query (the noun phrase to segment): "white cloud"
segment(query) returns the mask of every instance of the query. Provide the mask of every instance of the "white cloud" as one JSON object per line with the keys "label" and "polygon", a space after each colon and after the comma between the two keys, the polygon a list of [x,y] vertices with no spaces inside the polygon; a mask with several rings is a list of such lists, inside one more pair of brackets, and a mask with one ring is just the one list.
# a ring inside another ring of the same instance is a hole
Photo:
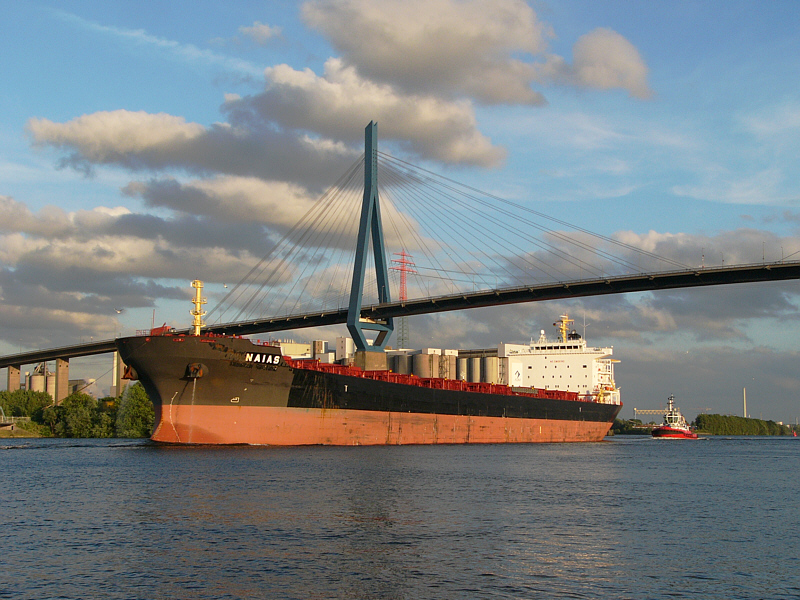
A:
{"label": "white cloud", "polygon": [[606,28],[599,28],[579,38],[573,49],[573,57],[574,63],[572,69],[576,82],[581,85],[595,89],[606,90],[617,88],[626,89],[631,96],[643,99],[651,98],[652,93],[647,83],[648,69],[638,51],[631,43],[618,33]]}
{"label": "white cloud", "polygon": [[800,104],[793,102],[781,104],[755,114],[745,116],[740,119],[749,131],[760,137],[767,137],[791,135],[795,138],[797,134],[796,130],[800,129]]}
{"label": "white cloud", "polygon": [[206,129],[197,123],[187,123],[184,118],[161,113],[152,114],[141,111],[114,110],[98,112],[78,117],[66,123],[56,123],[47,119],[32,118],[28,122],[27,127],[36,145],[47,145],[63,148],[74,148],[87,160],[94,163],[118,162],[128,156],[145,152],[164,154],[203,135]]}
{"label": "white cloud", "polygon": [[97,229],[124,214],[130,214],[129,210],[123,207],[109,208],[103,207],[67,213],[59,207],[50,206],[42,208],[36,215],[25,205],[7,196],[0,196],[0,231],[52,238],[79,234],[85,231]]}
{"label": "white cloud", "polygon": [[[196,248],[176,246],[167,240],[159,239],[149,240],[136,237],[106,236],[96,236],[89,242],[72,238],[53,240],[41,246],[35,251],[22,256],[21,260],[26,266],[49,270],[56,264],[61,271],[90,269],[93,273],[123,274],[130,276],[159,279],[191,279],[202,273],[203,277],[211,281],[239,280],[245,275],[249,266],[258,261],[257,257],[235,254],[218,247],[204,247],[201,253]],[[202,240],[198,240],[198,245],[202,244]]]}
{"label": "white cloud", "polygon": [[[306,182],[310,185],[330,185],[358,154],[339,143],[322,141],[267,127],[260,121],[255,123],[245,120],[238,128],[222,122],[206,127],[169,114],[115,110],[87,114],[64,123],[58,123],[40,117],[28,120],[27,128],[35,147],[55,147],[66,153],[59,164],[88,172],[94,165],[107,164],[120,166],[135,171],[180,168],[195,173],[224,173],[243,176],[257,176],[269,179]],[[237,102],[231,96],[228,102]]]}
{"label": "white cloud", "polygon": [[275,122],[286,128],[302,131],[313,131],[328,139],[360,140],[367,119],[378,122],[381,138],[397,140],[420,156],[449,163],[491,166],[502,160],[504,153],[479,132],[472,106],[466,101],[452,102],[428,95],[411,95],[399,93],[389,85],[375,83],[359,76],[355,69],[347,66],[339,59],[331,59],[325,62],[324,76],[319,76],[309,69],[298,71],[287,65],[280,65],[266,69],[267,86],[264,92],[256,96],[227,102],[225,106],[235,124],[256,115],[265,122]]}
{"label": "white cloud", "polygon": [[142,45],[157,48],[184,62],[220,67],[251,76],[258,76],[261,72],[261,68],[243,60],[215,53],[211,51],[202,49],[194,45],[180,43],[176,41],[154,36],[141,29],[134,30],[103,25],[60,10],[53,10],[52,14],[66,21],[74,24],[84,29],[123,40],[135,46]]}
{"label": "white cloud", "polygon": [[647,81],[647,66],[636,48],[620,34],[609,29],[597,29],[581,37],[573,47],[574,65],[568,64],[564,58],[548,52],[548,43],[555,35],[550,26],[540,21],[532,8],[521,0],[392,0],[376,3],[369,0],[320,0],[303,4],[302,13],[305,22],[325,34],[342,57],[344,64],[354,67],[362,77],[385,83],[411,93],[433,94],[444,97],[466,97],[483,104],[513,104],[540,105],[546,103],[543,95],[531,86],[557,84],[604,90],[619,88],[627,90],[631,96],[642,99],[652,97]]}
{"label": "white cloud", "polygon": [[701,175],[703,180],[700,184],[674,186],[671,191],[679,196],[685,196],[702,200],[734,204],[759,204],[763,205],[780,204],[786,200],[779,192],[784,178],[782,170],[776,167],[771,167],[748,176],[743,176],[730,172],[726,169],[712,167],[706,169]]}
{"label": "white cloud", "polygon": [[97,339],[106,339],[118,326],[116,320],[109,316],[100,315],[95,312],[66,310],[31,306],[11,305],[0,303],[0,327],[4,331],[6,340],[11,343],[22,343],[24,347],[48,347],[57,343],[63,345],[76,343],[78,336],[93,336]]}
{"label": "white cloud", "polygon": [[505,103],[542,104],[543,96],[530,88],[531,66],[517,58],[516,54],[535,55],[544,51],[547,40],[552,34],[549,27],[539,22],[533,10],[522,0],[472,0],[464,2],[449,0],[393,0],[376,3],[365,0],[342,0],[337,1],[308,2],[302,6],[303,19],[311,26],[323,32],[343,55],[345,62],[356,67],[361,75],[411,92],[469,96],[488,104]]}
{"label": "white cloud", "polygon": [[239,28],[240,32],[253,40],[260,45],[265,45],[272,39],[280,35],[281,31],[281,27],[275,27],[256,21],[250,26],[243,26]]}
{"label": "white cloud", "polygon": [[132,182],[122,191],[128,195],[142,196],[150,206],[163,207],[186,214],[207,216],[221,222],[257,222],[285,229],[291,228],[309,210],[316,199],[305,189],[297,185],[283,182],[268,182],[252,177],[219,176],[211,179],[199,180],[184,184],[172,179],[143,182]]}

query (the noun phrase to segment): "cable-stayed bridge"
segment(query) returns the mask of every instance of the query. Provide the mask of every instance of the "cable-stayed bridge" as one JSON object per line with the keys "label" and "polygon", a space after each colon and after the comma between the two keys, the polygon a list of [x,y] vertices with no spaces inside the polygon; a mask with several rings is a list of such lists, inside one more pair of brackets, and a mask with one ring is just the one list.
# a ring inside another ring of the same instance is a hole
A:
{"label": "cable-stayed bridge", "polygon": [[[362,306],[361,318],[376,320],[507,304],[625,293],[695,287],[800,279],[800,261],[779,262],[709,268],[570,281],[548,284],[496,289],[412,299]],[[246,335],[342,324],[347,322],[347,307],[298,314],[210,325],[206,327],[208,331],[221,334]],[[113,352],[115,348],[113,339],[97,341],[0,357],[0,367]],[[189,333],[187,328],[176,333]]]}
{"label": "cable-stayed bridge", "polygon": [[[800,279],[800,261],[792,260],[795,252],[777,261],[765,261],[762,245],[718,265],[706,264],[704,249],[668,244],[669,239],[623,232],[608,237],[532,209],[530,202],[511,202],[460,183],[378,151],[375,125],[367,127],[365,154],[293,224],[281,214],[265,233],[265,254],[235,286],[210,288],[220,301],[207,313],[207,332],[246,335],[347,323],[355,339],[362,328],[375,330],[385,346],[396,318],[504,304],[681,288]],[[0,368],[114,351],[113,339],[0,357]]]}

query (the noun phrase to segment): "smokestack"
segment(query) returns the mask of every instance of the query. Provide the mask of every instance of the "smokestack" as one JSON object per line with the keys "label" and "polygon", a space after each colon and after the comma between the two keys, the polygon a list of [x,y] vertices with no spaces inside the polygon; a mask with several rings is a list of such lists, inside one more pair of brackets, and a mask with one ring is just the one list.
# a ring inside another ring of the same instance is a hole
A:
{"label": "smokestack", "polygon": [[746,388],[743,388],[743,405],[744,417],[747,418],[747,411],[746,392]]}

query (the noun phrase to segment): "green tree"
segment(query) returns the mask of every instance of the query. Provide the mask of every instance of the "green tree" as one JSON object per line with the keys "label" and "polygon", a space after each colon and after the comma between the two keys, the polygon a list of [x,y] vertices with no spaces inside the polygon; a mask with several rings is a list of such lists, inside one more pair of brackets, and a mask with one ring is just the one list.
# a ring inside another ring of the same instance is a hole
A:
{"label": "green tree", "polygon": [[642,428],[642,422],[638,419],[625,420],[619,419],[615,419],[614,423],[612,426],[611,431],[613,435],[631,435],[629,434],[638,435],[649,435],[651,430],[647,428]]}
{"label": "green tree", "polygon": [[149,437],[153,428],[155,417],[153,405],[141,383],[137,382],[133,386],[128,386],[119,402],[116,421],[116,437],[136,438],[141,437]]}
{"label": "green tree", "polygon": [[116,437],[115,429],[117,414],[118,399],[113,397],[108,396],[98,400],[97,405],[97,415],[93,430],[93,437],[103,438]]}
{"label": "green tree", "polygon": [[61,404],[63,411],[63,417],[65,428],[66,437],[74,437],[83,438],[96,437],[93,435],[96,422],[98,417],[97,412],[97,401],[90,395],[79,392],[75,392],[67,397]]}
{"label": "green tree", "polygon": [[38,416],[32,419],[48,427],[51,433],[58,437],[74,437],[81,438],[104,437],[112,437],[114,433],[113,418],[99,408],[96,400],[90,395],[79,392],[75,392],[64,399],[60,405],[45,407]]}
{"label": "green tree", "polygon": [[37,392],[19,389],[12,392],[6,391],[0,391],[0,403],[6,416],[33,417],[36,413],[52,403],[52,398],[47,392]]}
{"label": "green tree", "polygon": [[48,427],[52,435],[59,437],[65,437],[65,424],[63,418],[64,409],[60,406],[49,406],[43,410],[39,418],[34,420]]}
{"label": "green tree", "polygon": [[110,438],[115,436],[114,422],[111,416],[108,412],[98,411],[92,429],[92,433],[91,437],[98,438]]}
{"label": "green tree", "polygon": [[697,428],[705,433],[720,435],[791,435],[791,427],[784,425],[780,425],[773,421],[766,421],[736,416],[712,414],[699,414],[696,419]]}

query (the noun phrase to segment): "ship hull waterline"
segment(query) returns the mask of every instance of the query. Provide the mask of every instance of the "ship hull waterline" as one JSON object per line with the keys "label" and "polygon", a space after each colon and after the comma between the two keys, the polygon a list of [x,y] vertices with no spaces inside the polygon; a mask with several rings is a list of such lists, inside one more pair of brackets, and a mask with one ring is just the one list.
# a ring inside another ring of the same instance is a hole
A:
{"label": "ship hull waterline", "polygon": [[602,440],[609,430],[609,424],[601,422],[510,418],[332,409],[195,406],[180,405],[176,407],[163,407],[161,420],[151,439],[156,442],[179,444],[240,444],[290,446],[313,445],[381,445],[499,443],[595,442]]}
{"label": "ship hull waterline", "polygon": [[667,427],[654,428],[652,432],[652,437],[656,439],[698,439],[698,435],[696,433],[689,431]]}
{"label": "ship hull waterline", "polygon": [[118,338],[117,343],[122,360],[131,368],[155,404],[156,422],[152,440],[170,444],[241,444],[287,446],[314,445],[372,445],[573,442],[602,441],[622,406],[524,396],[435,389],[294,367],[280,355],[279,348],[255,344],[244,338],[177,336]]}

